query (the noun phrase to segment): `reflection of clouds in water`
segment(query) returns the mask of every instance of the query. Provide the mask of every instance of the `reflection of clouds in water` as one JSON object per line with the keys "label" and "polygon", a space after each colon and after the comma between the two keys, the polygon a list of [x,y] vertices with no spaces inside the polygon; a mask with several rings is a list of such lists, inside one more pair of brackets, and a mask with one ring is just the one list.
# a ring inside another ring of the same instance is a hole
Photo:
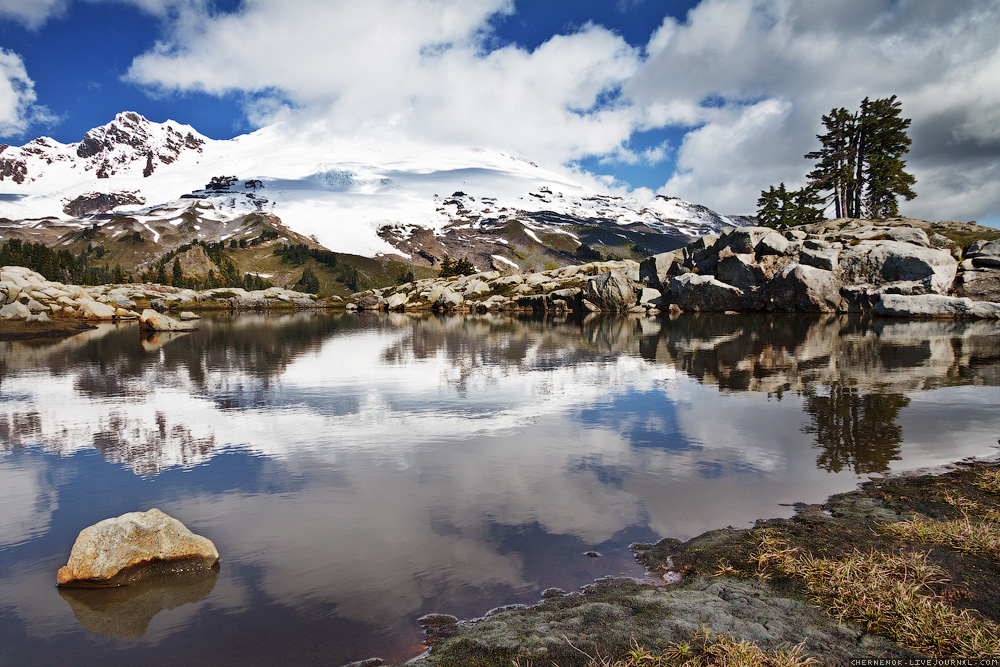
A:
{"label": "reflection of clouds in water", "polygon": [[47,533],[52,514],[58,507],[58,494],[43,477],[43,471],[37,468],[22,466],[0,457],[0,539],[0,548],[10,547]]}
{"label": "reflection of clouds in water", "polygon": [[[334,461],[338,449],[375,447],[388,454],[398,448],[492,434],[517,427],[627,384],[644,386],[673,375],[672,369],[631,357],[567,365],[557,363],[534,365],[531,347],[525,351],[523,364],[483,364],[468,356],[465,365],[439,348],[422,359],[410,358],[403,365],[378,363],[386,348],[411,334],[411,330],[340,335],[286,365],[279,377],[270,379],[265,401],[251,410],[228,408],[226,398],[260,391],[260,379],[221,365],[203,372],[196,387],[178,368],[165,373],[154,359],[145,364],[139,375],[110,383],[94,383],[92,367],[83,366],[76,372],[57,375],[17,374],[5,379],[5,391],[17,397],[4,405],[11,416],[35,414],[30,438],[12,437],[7,444],[42,443],[49,451],[64,454],[86,448],[97,448],[107,460],[124,462],[141,474],[155,473],[167,467],[201,463],[220,445],[245,447],[270,457],[284,458],[309,451],[325,452]],[[114,386],[112,397],[80,391],[81,383],[89,387]]]}
{"label": "reflection of clouds in water", "polygon": [[[411,617],[428,598],[468,598],[471,590],[505,587],[517,593],[544,587],[544,583],[525,580],[520,555],[499,552],[489,533],[491,523],[512,526],[539,524],[547,533],[574,535],[588,544],[597,544],[641,520],[641,503],[633,494],[603,483],[592,471],[567,472],[573,461],[599,451],[612,460],[629,447],[612,433],[599,431],[566,432],[555,419],[538,425],[525,434],[481,442],[456,443],[446,447],[416,447],[404,453],[401,461],[388,461],[369,452],[356,452],[342,456],[335,470],[313,469],[304,486],[293,494],[207,496],[186,500],[180,511],[205,517],[198,528],[230,556],[225,562],[250,565],[260,570],[260,582],[253,582],[276,601],[298,607],[335,600],[340,616],[372,623],[391,623]],[[310,469],[309,460],[296,462],[303,469]],[[338,482],[330,485],[327,474],[335,474]]]}

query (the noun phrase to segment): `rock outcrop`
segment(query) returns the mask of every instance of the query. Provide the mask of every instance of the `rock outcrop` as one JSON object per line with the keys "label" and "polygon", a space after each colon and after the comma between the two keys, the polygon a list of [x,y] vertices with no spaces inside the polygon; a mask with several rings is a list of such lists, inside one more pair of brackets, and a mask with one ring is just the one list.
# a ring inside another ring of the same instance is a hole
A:
{"label": "rock outcrop", "polygon": [[[961,249],[947,236],[915,226],[920,221],[892,221],[876,224],[843,219],[782,232],[763,227],[738,227],[695,239],[683,249],[653,255],[639,263],[629,260],[569,266],[521,276],[502,276],[495,271],[451,278],[434,278],[353,294],[347,305],[350,310],[439,310],[451,312],[621,312],[654,314],[664,310],[759,312],[865,312],[885,316],[994,318],[995,307],[967,304],[962,298],[977,302],[1000,302],[1000,270],[986,267],[1000,250],[1000,242],[971,244],[961,265]],[[949,223],[964,235],[978,230],[972,223]],[[889,295],[912,297],[939,296],[944,299],[887,299]]]}
{"label": "rock outcrop", "polygon": [[86,287],[47,280],[44,276],[25,267],[5,266],[0,269],[0,319],[27,320],[46,320],[51,316],[76,318],[94,321],[139,320],[138,303],[144,303],[157,310],[166,311],[183,307],[219,308],[233,310],[265,310],[275,308],[326,308],[331,302],[318,299],[315,295],[276,287],[260,290],[248,291],[242,288],[217,288],[198,291],[154,284],[103,285]]}
{"label": "rock outcrop", "polygon": [[151,309],[146,309],[139,315],[139,320],[140,328],[152,331],[193,331],[197,329],[195,325],[185,321],[176,320],[168,316]]}
{"label": "rock outcrop", "polygon": [[85,587],[110,587],[127,585],[149,575],[160,573],[201,571],[212,567],[219,561],[219,554],[214,544],[206,538],[193,533],[177,520],[154,508],[144,512],[134,512],[101,521],[81,531],[72,549],[68,564],[58,570],[57,581],[58,586]]}

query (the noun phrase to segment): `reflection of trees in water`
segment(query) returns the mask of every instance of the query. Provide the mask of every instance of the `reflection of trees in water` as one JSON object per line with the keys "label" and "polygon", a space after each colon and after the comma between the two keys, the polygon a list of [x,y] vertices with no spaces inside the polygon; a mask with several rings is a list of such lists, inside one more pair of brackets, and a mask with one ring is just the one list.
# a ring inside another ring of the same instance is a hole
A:
{"label": "reflection of trees in water", "polygon": [[902,394],[866,392],[856,387],[835,384],[829,385],[827,394],[819,394],[813,386],[803,391],[805,412],[810,416],[810,423],[801,429],[806,433],[815,434],[815,446],[823,450],[817,458],[818,467],[836,473],[847,467],[857,474],[880,473],[888,470],[889,463],[900,458],[900,444],[903,439],[902,427],[896,423],[901,409],[909,405],[910,399]]}

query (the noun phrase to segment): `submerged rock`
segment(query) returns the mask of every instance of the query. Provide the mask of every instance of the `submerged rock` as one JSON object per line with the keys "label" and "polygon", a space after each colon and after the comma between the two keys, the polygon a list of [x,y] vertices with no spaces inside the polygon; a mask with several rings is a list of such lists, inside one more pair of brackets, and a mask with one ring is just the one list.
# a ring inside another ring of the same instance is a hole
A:
{"label": "submerged rock", "polygon": [[209,569],[219,561],[219,554],[214,544],[206,538],[192,533],[181,522],[154,508],[144,512],[134,512],[101,521],[81,531],[74,545],[67,565],[58,570],[56,585],[78,587],[109,587],[127,585],[151,574],[174,572],[191,572]]}

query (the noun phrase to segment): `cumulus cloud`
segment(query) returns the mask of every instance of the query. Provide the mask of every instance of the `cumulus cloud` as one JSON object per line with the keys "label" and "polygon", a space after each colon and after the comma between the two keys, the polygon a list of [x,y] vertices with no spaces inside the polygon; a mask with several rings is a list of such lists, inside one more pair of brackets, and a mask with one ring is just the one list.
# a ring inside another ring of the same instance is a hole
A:
{"label": "cumulus cloud", "polygon": [[1000,37],[997,6],[988,2],[926,3],[915,1],[827,0],[766,2],[755,0],[703,0],[682,23],[667,17],[648,43],[646,60],[624,89],[651,124],[673,124],[692,127],[678,151],[678,171],[660,190],[731,212],[752,212],[758,191],[780,181],[802,186],[810,164],[801,156],[819,146],[814,136],[822,131],[820,116],[836,106],[856,109],[863,97],[899,96],[905,116],[912,118],[909,170],[917,177],[918,199],[901,205],[902,212],[923,218],[971,218],[1000,212],[1000,185],[995,177],[1000,165],[1000,86],[996,86],[996,72],[1000,70]]}
{"label": "cumulus cloud", "polygon": [[[244,95],[247,119],[254,124],[306,120],[328,132],[389,135],[513,150],[548,166],[597,156],[599,168],[611,171],[619,164],[653,166],[675,158],[677,172],[665,172],[661,191],[732,213],[753,212],[758,191],[780,181],[801,186],[810,166],[802,156],[816,147],[821,115],[838,106],[855,109],[863,97],[898,96],[912,121],[909,169],[917,178],[918,198],[901,206],[904,213],[921,217],[970,219],[1000,213],[1000,87],[995,84],[1000,65],[1000,10],[992,0],[929,3],[916,0],[702,0],[682,20],[667,16],[645,44],[630,44],[608,27],[589,23],[531,48],[503,43],[492,30],[497,18],[517,12],[513,0],[425,0],[319,3],[246,0],[233,12],[219,12],[210,0],[86,0],[133,5],[162,20],[163,39],[133,61],[127,78],[157,91]],[[23,129],[35,103],[33,87],[18,56],[0,51],[0,121],[8,131]],[[68,0],[0,1],[0,14],[33,28],[64,10]],[[679,127],[687,133],[681,142],[636,150],[629,147],[637,132]],[[619,11],[627,11],[635,0],[619,2]]]}
{"label": "cumulus cloud", "polygon": [[38,29],[48,18],[64,13],[69,0],[0,0],[0,18],[7,18],[17,21],[31,29]]}
{"label": "cumulus cloud", "polygon": [[520,151],[541,160],[560,162],[585,154],[604,154],[618,149],[633,127],[629,105],[615,102],[615,91],[635,72],[641,61],[639,50],[605,27],[589,24],[572,33],[554,36],[532,51],[512,45],[493,47],[489,21],[514,9],[509,0],[340,3],[277,3],[260,0],[246,3],[240,12],[186,23],[167,40],[134,61],[128,75],[132,80],[166,90],[196,90],[216,94],[250,92],[249,116],[258,121],[287,116],[290,107],[307,116],[323,116],[331,131],[395,131],[435,141],[495,146]]}
{"label": "cumulus cloud", "polygon": [[[1000,92],[994,77],[1000,66],[998,11],[989,0],[931,4],[916,0],[703,0],[681,21],[667,16],[646,45],[630,45],[608,28],[590,23],[570,34],[556,35],[533,50],[495,43],[490,20],[516,10],[510,0],[337,3],[283,3],[249,0],[235,13],[214,15],[198,0],[130,0],[174,19],[167,39],[134,61],[128,75],[132,80],[164,90],[248,93],[247,116],[256,123],[293,117],[321,118],[329,131],[399,132],[429,140],[501,147],[550,164],[597,156],[601,165],[656,164],[675,151],[678,169],[659,190],[730,212],[752,212],[759,189],[780,181],[801,186],[809,167],[802,154],[815,149],[820,116],[834,107],[856,108],[862,98],[899,95],[906,116],[913,118],[910,169],[917,176],[919,197],[902,210],[923,217],[974,217],[999,210]],[[679,126],[689,130],[680,146],[631,151],[628,140],[638,131]]]}
{"label": "cumulus cloud", "polygon": [[0,48],[0,135],[17,135],[23,133],[32,122],[50,122],[54,119],[45,107],[34,104],[37,98],[33,80],[29,77],[23,61],[19,55],[13,52]]}

